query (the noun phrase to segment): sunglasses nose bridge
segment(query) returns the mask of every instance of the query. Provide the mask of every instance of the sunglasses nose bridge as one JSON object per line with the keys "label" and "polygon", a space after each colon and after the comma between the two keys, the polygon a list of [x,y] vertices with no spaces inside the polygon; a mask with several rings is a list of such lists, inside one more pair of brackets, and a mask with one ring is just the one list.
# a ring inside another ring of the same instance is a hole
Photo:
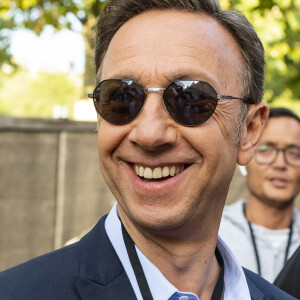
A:
{"label": "sunglasses nose bridge", "polygon": [[[156,95],[156,97],[159,96],[163,105],[164,106],[165,106],[164,103],[164,99],[163,101],[164,94],[166,90],[166,88],[151,87],[149,88],[142,88],[142,89],[144,92],[145,100],[144,98],[144,103],[143,108],[145,105],[146,99],[150,97],[152,93],[157,94],[155,93],[159,93],[159,95]],[[161,93],[162,92],[164,93]]]}
{"label": "sunglasses nose bridge", "polygon": [[167,108],[165,104],[165,98],[164,100],[166,90],[168,90],[168,88],[161,88],[154,87],[150,88],[142,88],[145,93],[145,101],[147,97],[147,92],[163,92],[161,99],[163,106],[166,112],[170,115],[170,113]]}
{"label": "sunglasses nose bridge", "polygon": [[154,87],[152,88],[144,88],[142,89],[146,92],[157,92],[164,91],[167,89],[165,88],[158,88]]}
{"label": "sunglasses nose bridge", "polygon": [[[129,140],[137,144],[143,148],[152,151],[159,148],[164,145],[169,144],[175,144],[177,135],[172,125],[171,127],[167,116],[168,112],[164,110],[162,101],[162,97],[161,93],[145,93],[146,98],[144,102],[143,108],[138,117],[134,121],[132,129],[129,135]],[[159,92],[164,91],[160,88]]]}

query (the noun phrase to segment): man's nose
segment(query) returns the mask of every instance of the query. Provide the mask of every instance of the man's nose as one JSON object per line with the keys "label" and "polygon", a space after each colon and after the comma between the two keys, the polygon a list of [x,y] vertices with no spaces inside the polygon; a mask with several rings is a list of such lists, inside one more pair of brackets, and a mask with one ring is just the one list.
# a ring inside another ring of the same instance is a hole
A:
{"label": "man's nose", "polygon": [[175,145],[177,137],[176,128],[175,130],[177,124],[175,122],[170,116],[166,110],[163,104],[162,99],[162,92],[155,92],[147,92],[147,97],[141,112],[137,118],[133,122],[133,127],[129,135],[129,140],[133,143],[138,145],[144,149],[149,151],[153,151],[167,145]]}
{"label": "man's nose", "polygon": [[285,157],[285,153],[284,150],[280,149],[279,149],[276,154],[275,161],[274,159],[273,165],[274,167],[281,168],[286,168],[287,166],[287,162]]}

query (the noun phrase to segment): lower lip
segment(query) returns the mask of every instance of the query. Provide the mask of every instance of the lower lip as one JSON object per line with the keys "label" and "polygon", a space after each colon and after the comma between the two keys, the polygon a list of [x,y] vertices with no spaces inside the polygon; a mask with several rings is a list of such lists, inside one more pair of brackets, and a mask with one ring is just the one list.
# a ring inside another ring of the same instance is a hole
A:
{"label": "lower lip", "polygon": [[128,167],[128,172],[134,187],[137,191],[143,193],[158,193],[167,192],[171,190],[176,188],[180,183],[182,180],[184,176],[184,171],[174,176],[167,179],[156,181],[146,181],[139,177],[135,172],[131,166],[127,165]]}
{"label": "lower lip", "polygon": [[270,180],[271,183],[274,187],[279,188],[283,188],[287,187],[288,183],[287,181],[279,180],[273,179],[275,180]]}

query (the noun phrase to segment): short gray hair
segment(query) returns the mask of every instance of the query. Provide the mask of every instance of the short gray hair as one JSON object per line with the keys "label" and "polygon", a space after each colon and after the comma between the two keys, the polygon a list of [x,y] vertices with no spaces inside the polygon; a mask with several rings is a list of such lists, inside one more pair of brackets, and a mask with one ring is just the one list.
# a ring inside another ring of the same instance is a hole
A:
{"label": "short gray hair", "polygon": [[102,62],[109,45],[114,35],[122,25],[135,16],[150,10],[174,10],[197,13],[203,13],[210,16],[225,28],[230,33],[237,43],[239,47],[244,61],[243,70],[243,97],[250,98],[255,103],[261,102],[263,95],[264,73],[265,63],[263,46],[253,27],[249,22],[241,13],[234,11],[226,11],[221,9],[215,0],[110,0],[104,9],[101,13],[96,26],[96,43],[95,58],[96,72],[101,71]]}

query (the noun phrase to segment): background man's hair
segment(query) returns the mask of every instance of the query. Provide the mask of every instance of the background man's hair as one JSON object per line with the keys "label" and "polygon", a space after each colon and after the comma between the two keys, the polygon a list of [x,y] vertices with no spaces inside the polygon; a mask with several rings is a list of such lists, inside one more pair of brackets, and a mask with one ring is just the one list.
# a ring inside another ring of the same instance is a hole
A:
{"label": "background man's hair", "polygon": [[[96,45],[95,58],[96,72],[100,75],[104,56],[114,35],[121,26],[130,19],[139,14],[152,10],[173,10],[197,13],[203,13],[210,16],[229,31],[239,46],[244,61],[243,68],[243,74],[244,90],[243,97],[251,98],[255,103],[259,103],[263,97],[264,69],[265,65],[264,52],[264,48],[253,27],[243,15],[234,11],[222,11],[215,0],[110,0],[100,15],[96,28]],[[244,107],[244,111],[247,111],[247,107]]]}
{"label": "background man's hair", "polygon": [[295,114],[292,110],[285,108],[281,107],[277,107],[275,108],[270,108],[269,115],[269,119],[272,118],[285,117],[289,117],[294,119],[298,121],[300,125],[300,119],[297,114]]}

